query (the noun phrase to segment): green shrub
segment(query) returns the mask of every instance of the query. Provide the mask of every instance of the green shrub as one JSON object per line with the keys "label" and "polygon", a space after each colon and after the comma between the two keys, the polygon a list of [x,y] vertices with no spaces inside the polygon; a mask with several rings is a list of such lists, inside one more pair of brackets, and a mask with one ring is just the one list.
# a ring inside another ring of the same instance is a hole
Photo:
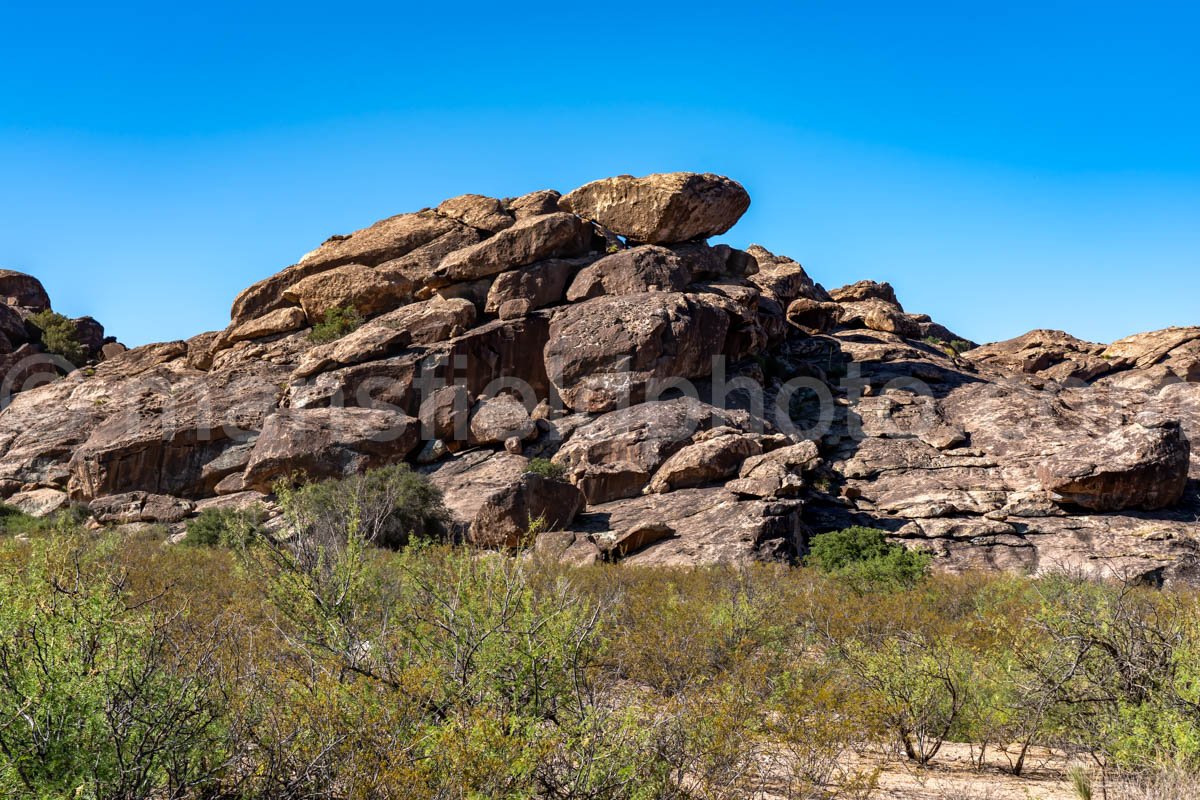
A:
{"label": "green shrub", "polygon": [[930,560],[930,556],[887,541],[885,531],[853,525],[845,530],[817,535],[812,541],[807,563],[828,574],[844,579],[853,586],[862,590],[911,587],[927,574]]}
{"label": "green shrub", "polygon": [[412,538],[428,540],[440,536],[448,517],[439,491],[421,474],[413,472],[407,464],[398,464],[369,471],[343,479],[307,484],[295,489],[281,483],[275,489],[291,528],[299,541],[312,543],[329,551],[337,550],[350,538],[385,547],[402,547]]}
{"label": "green shrub", "polygon": [[76,366],[81,366],[87,360],[87,353],[78,337],[78,331],[75,323],[66,317],[50,310],[46,310],[30,316],[29,320],[40,332],[41,343],[47,352],[60,356]]}
{"label": "green shrub", "polygon": [[539,457],[531,459],[526,467],[526,471],[530,473],[536,474],[544,478],[559,480],[563,479],[566,473],[565,467],[548,459]]}
{"label": "green shrub", "polygon": [[315,325],[309,335],[310,342],[318,343],[325,343],[334,341],[352,332],[361,326],[364,320],[357,310],[351,306],[332,308],[325,313],[323,321]]}
{"label": "green shrub", "polygon": [[205,509],[194,519],[188,522],[187,533],[184,543],[191,546],[220,547],[239,549],[249,545],[261,532],[262,515],[256,511],[231,509]]}
{"label": "green shrub", "polygon": [[223,759],[219,724],[221,696],[212,691],[219,671],[208,639],[203,646],[172,637],[171,625],[185,613],[181,609],[157,607],[155,602],[130,603],[122,570],[113,566],[117,541],[78,549],[65,538],[34,543],[26,563],[0,563],[0,691],[0,797],[25,799],[185,797],[209,780]]}
{"label": "green shrub", "polygon": [[90,515],[86,507],[80,504],[72,504],[45,517],[34,517],[12,506],[0,503],[0,534],[7,534],[17,536],[29,536],[73,529],[79,525]]}

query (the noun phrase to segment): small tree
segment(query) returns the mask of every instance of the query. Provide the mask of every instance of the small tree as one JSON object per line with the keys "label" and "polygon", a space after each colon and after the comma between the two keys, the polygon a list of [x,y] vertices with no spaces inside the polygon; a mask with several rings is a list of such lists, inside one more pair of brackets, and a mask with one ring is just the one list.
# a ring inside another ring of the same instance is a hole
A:
{"label": "small tree", "polygon": [[826,573],[844,580],[857,591],[907,588],[915,585],[927,574],[931,558],[928,554],[915,551],[887,541],[885,531],[857,526],[839,531],[818,535],[812,541],[807,563]]}
{"label": "small tree", "polygon": [[47,352],[60,356],[76,366],[81,366],[86,362],[87,352],[78,337],[78,330],[74,322],[66,317],[50,310],[46,310],[30,316],[29,320],[40,332],[41,343]]}

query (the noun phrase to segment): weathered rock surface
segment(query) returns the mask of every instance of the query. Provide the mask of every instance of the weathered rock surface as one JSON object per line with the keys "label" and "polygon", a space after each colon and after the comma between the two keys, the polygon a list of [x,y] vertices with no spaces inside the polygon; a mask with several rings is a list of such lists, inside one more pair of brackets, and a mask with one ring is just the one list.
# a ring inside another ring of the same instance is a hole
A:
{"label": "weathered rock surface", "polygon": [[1138,417],[1133,424],[1114,431],[1099,439],[1082,442],[1047,459],[1038,469],[1038,477],[1044,489],[1070,504],[1098,511],[1113,511],[1127,509],[1156,510],[1176,505],[1184,494],[1188,480],[1190,445],[1178,421],[1146,414]]}
{"label": "weathered rock surface", "polygon": [[[124,351],[89,317],[73,321],[90,360],[83,370],[49,359],[28,317],[51,304],[36,278],[0,270],[0,376],[9,390],[0,401],[0,496],[30,513],[52,513],[70,500],[86,502],[102,525],[174,524],[204,508],[254,506],[273,516],[272,485],[300,473],[319,480],[399,461],[415,462],[445,494],[455,536],[494,548],[532,544],[540,555],[582,565],[600,560],[683,565],[800,557],[813,534],[857,523],[882,528],[898,541],[933,552],[942,569],[1074,570],[1160,583],[1200,580],[1200,348],[1200,327],[1168,328],[1101,345],[1045,330],[979,348],[926,315],[906,312],[891,285],[864,280],[827,293],[796,261],[760,247],[709,246],[703,238],[726,232],[750,203],[742,186],[719,176],[684,173],[598,181],[565,195],[549,189],[504,200],[468,194],[333,239],[238,296],[227,329]],[[366,318],[358,329],[326,345],[311,342],[307,327],[344,305]],[[563,466],[565,481],[527,472],[534,455]]]}
{"label": "weathered rock surface", "polygon": [[592,412],[611,410],[623,401],[642,402],[649,390],[666,389],[668,378],[695,378],[711,374],[713,357],[720,355],[730,323],[727,314],[679,293],[658,292],[641,295],[605,296],[563,309],[553,319],[545,352],[547,372],[567,407]]}
{"label": "weathered rock surface", "polygon": [[404,460],[417,446],[419,424],[416,419],[396,412],[356,408],[281,410],[267,419],[250,455],[244,478],[246,488],[268,491],[275,480],[300,472],[310,479],[340,477],[375,466]]}
{"label": "weathered rock surface", "polygon": [[751,198],[741,185],[727,178],[711,174],[667,173],[637,178],[625,175],[590,183],[562,197],[559,203],[560,208],[596,222],[624,237],[640,242],[656,244],[679,242],[719,235],[729,230],[749,207]]}
{"label": "weathered rock surface", "polygon": [[329,311],[341,308],[352,308],[364,316],[377,314],[394,308],[410,299],[414,289],[414,284],[402,278],[390,277],[369,267],[358,264],[347,264],[301,279],[283,293],[283,299],[299,303],[311,324],[321,322]]}
{"label": "weathered rock surface", "polygon": [[527,218],[477,244],[452,252],[444,258],[434,272],[428,285],[439,286],[473,281],[550,258],[576,256],[586,252],[591,233],[580,219],[570,214],[555,213],[547,215]]}
{"label": "weathered rock surface", "polygon": [[565,481],[551,479],[532,473],[525,473],[516,480],[488,496],[477,511],[468,531],[468,540],[477,545],[487,547],[518,547],[532,543],[531,535],[539,530],[555,530],[570,525],[584,505],[583,495],[576,487]]}
{"label": "weathered rock surface", "polygon": [[651,291],[679,292],[684,290],[691,281],[691,273],[677,254],[666,248],[651,245],[647,245],[621,251],[608,256],[581,270],[567,291],[567,300],[574,302],[607,295],[639,294]]}

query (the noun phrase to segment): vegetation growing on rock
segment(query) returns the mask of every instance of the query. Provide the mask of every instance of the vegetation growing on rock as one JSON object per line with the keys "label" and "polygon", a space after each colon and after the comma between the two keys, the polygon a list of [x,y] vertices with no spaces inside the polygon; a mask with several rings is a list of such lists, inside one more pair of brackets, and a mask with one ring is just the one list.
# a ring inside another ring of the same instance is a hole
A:
{"label": "vegetation growing on rock", "polygon": [[88,354],[80,341],[75,323],[67,317],[50,310],[45,310],[31,316],[28,321],[40,331],[41,343],[48,353],[60,356],[75,366],[84,365]]}
{"label": "vegetation growing on rock", "polygon": [[335,341],[358,329],[363,323],[363,316],[352,306],[331,308],[325,312],[322,321],[314,325],[309,335],[310,341],[317,344]]}

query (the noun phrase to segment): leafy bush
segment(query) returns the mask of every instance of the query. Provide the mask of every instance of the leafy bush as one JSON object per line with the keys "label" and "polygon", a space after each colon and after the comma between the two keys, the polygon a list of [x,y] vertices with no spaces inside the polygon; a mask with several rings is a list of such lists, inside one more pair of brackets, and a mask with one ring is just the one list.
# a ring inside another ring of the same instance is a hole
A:
{"label": "leafy bush", "polygon": [[318,343],[325,343],[334,341],[352,332],[361,326],[364,320],[355,307],[349,306],[330,309],[325,313],[323,321],[315,325],[309,335],[310,342]]}
{"label": "leafy bush", "polygon": [[87,352],[79,340],[77,327],[73,321],[66,317],[50,310],[46,310],[30,316],[29,320],[40,332],[41,343],[47,352],[60,356],[76,366],[81,366],[86,362]]}
{"label": "leafy bush", "polygon": [[931,559],[929,555],[888,542],[885,531],[858,526],[854,526],[843,530],[819,535],[812,539],[808,563],[826,573],[841,578],[859,589],[911,587],[927,574]]}
{"label": "leafy bush", "polygon": [[562,480],[566,473],[566,468],[548,459],[538,457],[530,460],[526,468],[527,472],[535,474],[547,479]]}
{"label": "leafy bush", "polygon": [[448,518],[440,492],[422,475],[412,471],[408,464],[398,464],[369,471],[343,479],[307,484],[294,489],[284,483],[277,485],[275,490],[297,543],[304,547],[332,552],[340,549],[351,539],[358,539],[367,544],[396,548],[407,544],[411,538],[427,540],[439,537]]}
{"label": "leafy bush", "polygon": [[206,509],[187,524],[187,534],[184,543],[191,546],[220,547],[239,549],[249,545],[261,532],[262,515],[256,511],[231,509]]}
{"label": "leafy bush", "polygon": [[0,563],[0,687],[0,795],[13,798],[87,797],[96,798],[181,797],[211,780],[222,761],[219,695],[209,693],[218,676],[211,638],[202,647],[172,639],[167,625],[176,611],[129,604],[123,575],[110,564],[111,544],[80,552],[62,541],[38,542],[26,564]]}

